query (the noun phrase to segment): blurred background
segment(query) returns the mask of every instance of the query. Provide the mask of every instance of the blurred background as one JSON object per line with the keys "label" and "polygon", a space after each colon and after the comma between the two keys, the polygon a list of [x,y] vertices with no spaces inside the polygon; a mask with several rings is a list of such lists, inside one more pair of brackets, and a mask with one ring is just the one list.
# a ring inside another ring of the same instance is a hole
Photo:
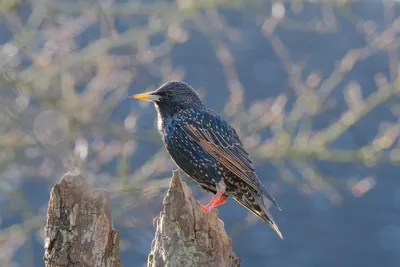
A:
{"label": "blurred background", "polygon": [[[284,211],[271,210],[286,239],[282,242],[267,225],[232,200],[218,209],[233,243],[234,252],[242,259],[242,266],[318,267],[357,266],[400,266],[400,100],[399,56],[400,6],[395,1],[243,0],[58,0],[2,0],[0,7],[0,266],[43,266],[43,241],[46,209],[51,188],[67,170],[80,170],[92,185],[111,192],[114,227],[121,232],[121,258],[124,266],[145,266],[154,232],[151,220],[159,214],[174,165],[163,148],[156,126],[156,112],[152,104],[126,99],[129,95],[154,89],[168,80],[184,80],[195,88],[208,106],[218,112],[236,128],[253,159],[261,180],[277,199]],[[197,199],[205,204],[211,197],[185,176]]]}

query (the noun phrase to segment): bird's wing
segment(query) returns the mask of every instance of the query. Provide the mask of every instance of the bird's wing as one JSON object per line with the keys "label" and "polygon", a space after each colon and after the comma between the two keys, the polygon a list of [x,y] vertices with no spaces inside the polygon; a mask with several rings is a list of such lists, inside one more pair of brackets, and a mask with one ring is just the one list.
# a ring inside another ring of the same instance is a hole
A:
{"label": "bird's wing", "polygon": [[206,151],[214,157],[225,167],[251,187],[257,191],[264,191],[260,187],[260,183],[257,179],[253,165],[249,155],[245,150],[235,130],[220,117],[210,112],[205,112],[196,120],[191,119],[184,122],[182,127],[191,139],[197,143]]}

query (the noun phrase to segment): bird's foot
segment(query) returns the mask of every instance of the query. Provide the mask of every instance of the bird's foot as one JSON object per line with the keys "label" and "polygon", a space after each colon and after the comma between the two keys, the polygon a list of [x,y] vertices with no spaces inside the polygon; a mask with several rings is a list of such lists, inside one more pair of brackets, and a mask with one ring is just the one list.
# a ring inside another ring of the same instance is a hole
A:
{"label": "bird's foot", "polygon": [[208,206],[200,204],[200,208],[204,211],[202,212],[209,213],[211,212],[211,208],[207,205]]}
{"label": "bird's foot", "polygon": [[[200,204],[201,209],[206,213],[210,213],[213,208],[215,207],[223,204],[227,201],[229,197],[225,195],[225,190],[226,186],[224,182],[223,181],[219,181],[221,182],[217,183],[217,192],[211,201],[206,205],[204,205]],[[218,219],[224,226],[224,222],[219,218]]]}
{"label": "bird's foot", "polygon": [[[200,204],[200,207],[203,211],[204,212],[208,214],[209,213],[211,213],[212,207],[211,209],[208,205],[204,205]],[[219,222],[223,224],[221,225],[224,225],[224,221],[223,223],[222,219],[218,218]]]}

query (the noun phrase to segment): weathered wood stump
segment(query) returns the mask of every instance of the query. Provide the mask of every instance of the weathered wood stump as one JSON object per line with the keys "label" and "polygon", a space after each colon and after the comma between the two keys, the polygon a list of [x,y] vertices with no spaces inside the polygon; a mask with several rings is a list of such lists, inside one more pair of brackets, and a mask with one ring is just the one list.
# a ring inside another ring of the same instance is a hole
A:
{"label": "weathered wood stump", "polygon": [[169,190],[163,202],[164,210],[154,221],[156,229],[156,234],[152,244],[152,249],[148,261],[148,267],[162,267],[166,266],[173,267],[189,266],[194,267],[227,267],[240,266],[240,261],[232,251],[232,244],[231,240],[226,233],[223,225],[218,219],[218,213],[216,209],[210,214],[206,214],[201,210],[199,205],[194,199],[191,191],[185,183],[181,181],[180,176],[178,171],[174,171]]}
{"label": "weathered wood stump", "polygon": [[[52,189],[50,197],[45,230],[45,251],[44,260],[47,267],[122,267],[119,256],[119,234],[112,226],[111,212],[109,206],[109,195],[106,191],[92,189],[81,175],[67,174]],[[195,267],[199,266],[206,267],[233,267],[240,266],[240,261],[232,251],[232,244],[224,229],[223,225],[218,219],[218,214],[216,210],[209,214],[204,213],[193,197],[191,191],[181,179],[178,171],[174,171],[169,190],[163,202],[164,210],[154,221],[156,231],[148,261],[148,267],[179,267],[186,266]]]}
{"label": "weathered wood stump", "polygon": [[90,266],[97,267],[118,267],[122,266],[119,257],[119,233],[112,226],[112,220],[109,205],[109,195],[107,192],[93,189],[88,185],[83,177],[79,175],[66,174],[59,183],[54,186],[51,192],[50,197],[45,230],[45,251],[44,260],[47,267],[86,267]]}

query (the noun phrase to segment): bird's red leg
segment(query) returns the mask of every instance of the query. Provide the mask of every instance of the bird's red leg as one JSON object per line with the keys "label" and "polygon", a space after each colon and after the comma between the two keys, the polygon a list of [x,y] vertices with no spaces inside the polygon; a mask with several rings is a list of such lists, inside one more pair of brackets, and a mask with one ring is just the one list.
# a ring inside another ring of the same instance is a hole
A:
{"label": "bird's red leg", "polygon": [[215,207],[225,204],[226,202],[229,198],[229,196],[224,195],[220,197],[220,198],[217,202],[214,207]]}
{"label": "bird's red leg", "polygon": [[227,200],[228,198],[229,197],[224,195],[225,193],[226,186],[224,182],[222,181],[217,184],[217,192],[213,198],[206,206],[202,205],[201,206],[202,210],[206,213],[210,213],[212,209],[213,208],[220,205],[224,204]]}
{"label": "bird's red leg", "polygon": [[217,192],[211,201],[206,205],[201,205],[202,210],[206,213],[210,213],[212,209],[213,208],[217,206],[221,205],[227,201],[220,198],[225,198],[225,196],[223,196],[224,192]]}

